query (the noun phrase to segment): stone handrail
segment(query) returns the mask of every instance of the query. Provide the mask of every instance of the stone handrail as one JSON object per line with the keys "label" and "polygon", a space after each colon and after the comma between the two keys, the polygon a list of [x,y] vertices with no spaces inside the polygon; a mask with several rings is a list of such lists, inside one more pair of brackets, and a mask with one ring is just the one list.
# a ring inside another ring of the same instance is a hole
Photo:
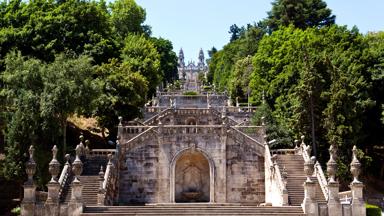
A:
{"label": "stone handrail", "polygon": [[69,163],[66,163],[63,168],[58,181],[60,186],[59,193],[59,197],[61,197],[62,191],[65,185],[69,175],[70,175],[71,167]]}
{"label": "stone handrail", "polygon": [[325,198],[325,200],[328,200],[328,192],[327,181],[321,166],[319,162],[317,161],[315,164],[314,169],[315,167],[315,173],[321,189],[323,194]]}
{"label": "stone handrail", "polygon": [[271,153],[268,145],[265,145],[265,168],[266,184],[269,184],[270,189],[278,188],[278,194],[274,194],[275,190],[268,194],[269,198],[267,198],[266,202],[270,202],[275,206],[280,206],[287,205],[288,203],[288,196],[285,184],[281,175],[280,169],[277,163],[274,163],[272,160]]}
{"label": "stone handrail", "polygon": [[227,116],[228,120],[228,124],[231,126],[237,126],[239,123],[231,117],[229,116]]}
{"label": "stone handrail", "polygon": [[[127,149],[129,145],[130,145],[140,140],[141,138],[142,140],[144,136],[150,132],[154,132],[153,128],[157,128],[157,126],[148,126],[148,129],[132,138],[127,141],[123,143],[121,143],[121,149],[124,150],[125,153]],[[124,154],[123,152],[120,154]]]}
{"label": "stone handrail", "polygon": [[111,201],[113,198],[114,193],[113,188],[113,170],[114,166],[112,163],[108,163],[104,176],[104,180],[102,186],[103,191],[105,191],[105,198],[104,203],[109,205],[112,204]]}
{"label": "stone handrail", "polygon": [[106,168],[105,173],[102,173],[102,169],[100,174],[102,178],[100,184],[98,196],[98,205],[111,205],[113,204],[113,200],[115,196],[116,190],[116,171],[114,163],[112,161],[113,158],[116,158],[117,155],[113,156],[110,153],[108,156],[108,162]]}
{"label": "stone handrail", "polygon": [[[328,192],[327,181],[325,177],[324,173],[321,166],[319,162],[317,161],[314,166],[314,173],[316,176],[322,192],[325,198],[325,200],[328,200]],[[311,160],[310,151],[310,147],[305,144],[303,140],[302,143],[300,146],[300,151],[303,157],[304,161],[308,161]]]}
{"label": "stone handrail", "polygon": [[160,112],[159,113],[155,115],[143,122],[143,124],[148,125],[152,125],[156,123],[156,119],[163,114],[170,110],[170,108],[166,108]]}
{"label": "stone handrail", "polygon": [[236,125],[232,127],[235,128],[245,134],[246,134],[259,142],[262,141],[257,139],[261,139],[263,135],[262,134],[262,126],[240,126]]}
{"label": "stone handrail", "polygon": [[302,143],[300,147],[301,147],[301,151],[304,161],[308,161],[310,160],[310,156],[308,152],[307,153],[307,148],[309,148],[306,144]]}
{"label": "stone handrail", "polygon": [[256,148],[256,151],[262,154],[265,152],[265,147],[261,142],[246,134],[241,131],[236,127],[231,126],[230,128],[237,133],[233,133],[235,136],[238,135],[242,136],[244,139],[244,141],[245,145],[247,143]]}

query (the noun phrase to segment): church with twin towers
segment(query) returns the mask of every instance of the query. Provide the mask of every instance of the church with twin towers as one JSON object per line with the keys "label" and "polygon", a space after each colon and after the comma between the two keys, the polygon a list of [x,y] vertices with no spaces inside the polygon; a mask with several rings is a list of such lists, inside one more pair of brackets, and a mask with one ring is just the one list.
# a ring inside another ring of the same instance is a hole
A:
{"label": "church with twin towers", "polygon": [[198,56],[198,60],[197,65],[194,61],[190,60],[186,65],[185,61],[184,52],[182,48],[181,48],[179,52],[178,59],[178,75],[181,80],[188,80],[197,82],[198,80],[198,73],[203,73],[206,77],[206,75],[208,71],[208,67],[205,61],[204,53],[202,49],[200,49]]}

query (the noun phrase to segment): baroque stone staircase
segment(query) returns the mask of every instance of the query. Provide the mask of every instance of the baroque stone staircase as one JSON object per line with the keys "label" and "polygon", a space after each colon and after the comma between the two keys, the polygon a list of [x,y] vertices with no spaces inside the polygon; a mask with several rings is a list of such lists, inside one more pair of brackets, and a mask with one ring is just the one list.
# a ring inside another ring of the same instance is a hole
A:
{"label": "baroque stone staircase", "polygon": [[[82,194],[84,203],[86,205],[97,205],[97,197],[99,186],[99,177],[100,167],[103,166],[103,173],[107,164],[107,160],[106,156],[95,156],[97,157],[92,157],[85,160],[82,175],[78,177],[80,181],[83,186]],[[70,201],[72,194],[72,190],[71,183],[73,180],[74,176],[70,176],[67,181],[63,189],[61,197],[61,203],[67,203]]]}
{"label": "baroque stone staircase", "polygon": [[[284,169],[287,174],[287,183],[286,187],[288,191],[288,201],[291,206],[300,206],[303,201],[304,197],[304,189],[303,184],[306,180],[306,176],[304,170],[304,160],[302,155],[287,154],[283,155],[277,155],[277,162],[282,173]],[[316,177],[311,177],[312,181],[316,182],[316,200],[319,202],[326,202],[324,195],[323,195],[319,184]]]}
{"label": "baroque stone staircase", "polygon": [[89,206],[85,207],[84,212],[80,215],[85,216],[94,215],[103,216],[101,215],[110,216],[133,215],[258,215],[262,216],[264,215],[295,216],[301,216],[305,215],[300,207],[293,206],[279,207],[268,207],[250,206],[246,206],[227,204],[213,204],[192,203],[188,204],[166,204],[158,205],[136,206]]}

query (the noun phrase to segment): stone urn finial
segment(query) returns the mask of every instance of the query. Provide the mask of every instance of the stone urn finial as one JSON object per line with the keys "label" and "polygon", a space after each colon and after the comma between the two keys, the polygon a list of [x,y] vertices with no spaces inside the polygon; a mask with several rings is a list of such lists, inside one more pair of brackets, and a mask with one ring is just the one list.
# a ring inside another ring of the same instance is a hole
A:
{"label": "stone urn finial", "polygon": [[84,136],[82,132],[79,137],[80,143],[79,144],[81,148],[84,148],[84,143],[83,145],[84,140]]}
{"label": "stone urn finial", "polygon": [[309,145],[307,146],[306,146],[304,150],[305,150],[308,156],[308,158],[311,154],[312,149],[310,145]]}
{"label": "stone urn finial", "polygon": [[310,178],[312,175],[314,171],[314,166],[316,159],[313,155],[310,159],[304,162],[304,171],[307,177],[306,182],[312,182],[311,178]]}
{"label": "stone urn finial", "polygon": [[265,117],[263,115],[261,118],[261,125],[264,126],[265,126]]}
{"label": "stone urn finial", "polygon": [[359,182],[358,177],[361,171],[361,164],[357,158],[357,150],[356,146],[353,146],[352,153],[353,151],[353,157],[352,161],[350,165],[350,170],[354,178],[352,183],[360,183],[360,180]]}
{"label": "stone urn finial", "polygon": [[28,151],[29,151],[29,159],[27,163],[26,164],[26,172],[28,176],[28,178],[27,182],[29,183],[33,183],[33,177],[36,171],[36,164],[33,158],[34,156],[34,152],[35,150],[33,145],[31,145]]}
{"label": "stone urn finial", "polygon": [[65,157],[66,162],[65,165],[70,165],[70,154],[66,154]]}
{"label": "stone urn finial", "polygon": [[57,159],[57,152],[58,150],[56,145],[54,145],[52,149],[52,159],[49,164],[49,172],[51,175],[52,176],[50,182],[57,182],[57,175],[59,174],[60,170],[60,164]]}
{"label": "stone urn finial", "polygon": [[332,144],[329,149],[330,158],[328,162],[327,163],[327,171],[329,178],[329,182],[332,183],[336,182],[335,177],[337,170],[337,164],[335,159],[336,155],[336,150],[333,144]]}
{"label": "stone urn finial", "polygon": [[76,152],[76,158],[72,165],[72,172],[74,173],[75,177],[74,182],[79,182],[78,176],[79,177],[81,175],[83,167],[83,165],[80,159],[81,149],[80,145],[81,144],[77,145],[75,150]]}
{"label": "stone urn finial", "polygon": [[299,138],[301,138],[301,146],[304,146],[305,144],[305,136],[303,135]]}
{"label": "stone urn finial", "polygon": [[295,147],[296,148],[294,149],[299,148],[299,140],[295,139],[294,141]]}
{"label": "stone urn finial", "polygon": [[123,118],[124,117],[120,116],[118,117],[119,123],[118,127],[119,126],[122,126],[122,122]]}
{"label": "stone urn finial", "polygon": [[85,152],[87,156],[88,156],[90,152],[90,150],[89,145],[90,147],[90,142],[87,138],[87,140],[85,140]]}

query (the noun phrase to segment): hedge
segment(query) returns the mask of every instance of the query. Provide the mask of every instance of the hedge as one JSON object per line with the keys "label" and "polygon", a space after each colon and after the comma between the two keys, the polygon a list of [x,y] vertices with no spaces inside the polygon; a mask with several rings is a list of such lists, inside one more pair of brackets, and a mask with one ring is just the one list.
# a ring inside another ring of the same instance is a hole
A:
{"label": "hedge", "polygon": [[370,204],[366,204],[366,216],[381,216],[382,214],[381,215],[381,211],[380,207],[379,207],[375,205]]}

